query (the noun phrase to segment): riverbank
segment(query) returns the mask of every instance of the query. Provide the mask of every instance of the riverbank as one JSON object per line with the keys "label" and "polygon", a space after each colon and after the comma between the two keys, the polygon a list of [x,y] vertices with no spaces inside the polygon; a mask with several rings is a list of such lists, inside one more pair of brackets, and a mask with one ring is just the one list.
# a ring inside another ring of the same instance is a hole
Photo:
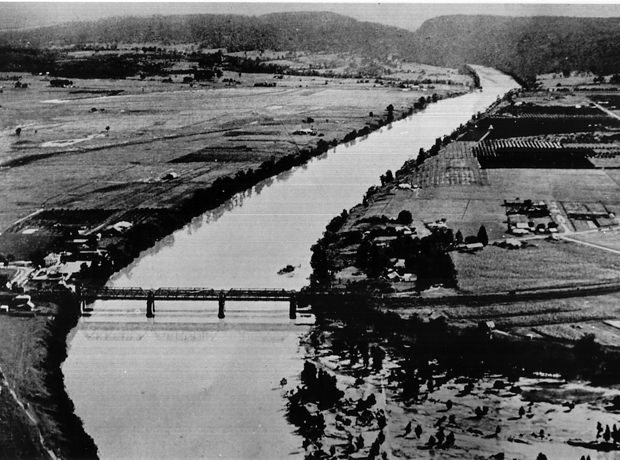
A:
{"label": "riverbank", "polygon": [[2,377],[0,399],[3,429],[0,444],[4,457],[19,459],[97,458],[97,449],[92,440],[83,430],[80,419],[74,414],[73,405],[65,390],[64,379],[60,366],[66,357],[66,336],[77,323],[79,315],[79,306],[76,298],[69,292],[59,292],[54,294],[35,295],[33,299],[41,315],[23,315],[5,314],[0,317],[0,327],[2,331],[3,348],[0,354],[2,362]]}
{"label": "riverbank", "polygon": [[[619,275],[616,248],[618,229],[616,171],[612,167],[620,150],[614,139],[620,127],[617,118],[597,108],[591,99],[602,100],[616,96],[593,90],[592,94],[574,93],[565,87],[561,92],[542,91],[536,92],[512,91],[476,119],[402,167],[380,187],[369,188],[363,202],[330,223],[324,239],[315,246],[315,254],[330,254],[325,263],[315,266],[315,283],[358,292],[378,291],[394,298],[394,310],[405,315],[421,311],[428,302],[427,314],[445,315],[451,323],[464,327],[492,320],[494,328],[519,337],[552,338],[573,341],[584,335],[584,321],[600,343],[614,343],[620,336],[612,324],[618,312],[606,306],[616,297]],[[479,298],[481,304],[497,303],[489,308],[469,308]],[[580,298],[588,301],[580,306]]]}
{"label": "riverbank", "polygon": [[[340,458],[344,456],[370,458],[510,458],[530,460],[542,454],[551,459],[578,458],[583,455],[603,459],[608,451],[616,450],[616,429],[618,386],[597,386],[575,378],[575,374],[585,370],[596,352],[587,346],[571,348],[551,343],[516,341],[481,330],[460,331],[449,327],[444,318],[426,320],[421,317],[401,318],[385,308],[390,301],[379,304],[357,301],[347,305],[341,302],[315,306],[319,325],[307,341],[308,358],[301,385],[287,395],[290,419],[305,437],[306,458]],[[330,388],[329,392],[313,393],[317,369],[322,383],[320,388]]]}
{"label": "riverbank", "polygon": [[[615,449],[619,359],[617,322],[618,238],[614,193],[606,193],[617,174],[606,169],[618,159],[616,116],[597,111],[587,98],[567,89],[558,94],[511,92],[470,126],[406,164],[381,186],[369,190],[362,203],[332,221],[315,249],[314,283],[358,293],[356,304],[326,306],[323,326],[309,345],[314,365],[327,371],[347,396],[321,417],[327,422],[320,438],[307,442],[312,458],[333,458],[345,454],[410,458],[537,458],[602,458]],[[360,409],[370,392],[385,402],[365,415]],[[364,293],[383,294],[365,313],[361,306]],[[596,217],[589,209],[602,209]]]}
{"label": "riverbank", "polygon": [[[279,262],[278,270],[279,269],[283,266],[281,265],[283,265],[282,262]],[[275,274],[277,270],[274,270],[274,274]],[[158,281],[156,280],[151,280],[156,282]],[[376,175],[375,177],[373,173],[373,175],[376,179]],[[296,263],[293,265],[297,265]],[[202,282],[204,282],[203,280]]]}

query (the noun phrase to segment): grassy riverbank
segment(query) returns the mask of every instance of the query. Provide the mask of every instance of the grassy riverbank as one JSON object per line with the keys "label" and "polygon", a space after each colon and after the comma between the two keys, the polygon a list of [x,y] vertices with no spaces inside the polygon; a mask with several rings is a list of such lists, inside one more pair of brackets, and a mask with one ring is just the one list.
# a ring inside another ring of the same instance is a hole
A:
{"label": "grassy riverbank", "polygon": [[3,458],[28,459],[71,458],[97,458],[97,450],[92,440],[83,430],[80,419],[73,413],[73,405],[64,388],[64,379],[60,367],[66,356],[66,336],[77,322],[79,311],[74,296],[68,293],[51,296],[40,296],[33,299],[39,307],[44,306],[49,314],[43,316],[27,317],[0,315],[0,329],[2,340],[0,359],[3,373],[2,390],[0,394],[0,410],[3,414],[1,420],[6,427],[0,437],[0,447],[4,453]]}

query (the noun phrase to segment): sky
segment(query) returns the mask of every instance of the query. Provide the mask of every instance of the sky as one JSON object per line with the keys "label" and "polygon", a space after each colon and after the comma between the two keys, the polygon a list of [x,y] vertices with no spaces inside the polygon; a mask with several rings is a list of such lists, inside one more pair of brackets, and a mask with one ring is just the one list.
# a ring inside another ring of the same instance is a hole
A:
{"label": "sky", "polygon": [[415,30],[427,19],[438,16],[452,14],[488,14],[510,16],[528,16],[541,15],[591,17],[620,17],[620,3],[602,3],[596,4],[574,3],[501,3],[497,2],[477,3],[462,3],[372,2],[343,2],[319,3],[283,2],[279,3],[265,2],[138,2],[131,3],[117,2],[58,2],[0,1],[0,29],[30,27],[76,21],[94,20],[106,17],[131,15],[138,16],[181,14],[234,14],[259,15],[273,12],[292,11],[330,11],[346,15],[362,21],[375,22]]}

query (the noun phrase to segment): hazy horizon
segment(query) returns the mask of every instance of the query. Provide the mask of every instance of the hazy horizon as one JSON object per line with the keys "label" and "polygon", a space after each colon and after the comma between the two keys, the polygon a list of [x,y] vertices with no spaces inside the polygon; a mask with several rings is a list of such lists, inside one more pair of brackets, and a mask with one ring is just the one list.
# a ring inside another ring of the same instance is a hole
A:
{"label": "hazy horizon", "polygon": [[620,4],[548,4],[456,3],[308,3],[269,3],[203,2],[197,3],[169,2],[111,3],[87,2],[0,2],[0,29],[9,29],[44,26],[75,21],[86,21],[118,16],[141,16],[187,14],[241,14],[254,16],[276,12],[297,11],[329,11],[349,16],[358,20],[373,22],[415,30],[426,20],[438,16],[452,14],[484,14],[508,16],[543,16],[606,17],[620,17]]}

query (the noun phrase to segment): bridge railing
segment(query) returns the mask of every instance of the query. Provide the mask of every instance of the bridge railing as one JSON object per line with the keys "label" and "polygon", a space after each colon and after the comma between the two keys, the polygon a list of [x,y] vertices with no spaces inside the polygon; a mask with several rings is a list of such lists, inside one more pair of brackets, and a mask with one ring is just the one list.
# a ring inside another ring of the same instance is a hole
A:
{"label": "bridge railing", "polygon": [[94,297],[103,299],[126,298],[134,298],[138,299],[147,298],[147,292],[142,288],[128,287],[130,288],[110,288],[104,287],[93,291],[86,291],[84,294],[85,297]]}

